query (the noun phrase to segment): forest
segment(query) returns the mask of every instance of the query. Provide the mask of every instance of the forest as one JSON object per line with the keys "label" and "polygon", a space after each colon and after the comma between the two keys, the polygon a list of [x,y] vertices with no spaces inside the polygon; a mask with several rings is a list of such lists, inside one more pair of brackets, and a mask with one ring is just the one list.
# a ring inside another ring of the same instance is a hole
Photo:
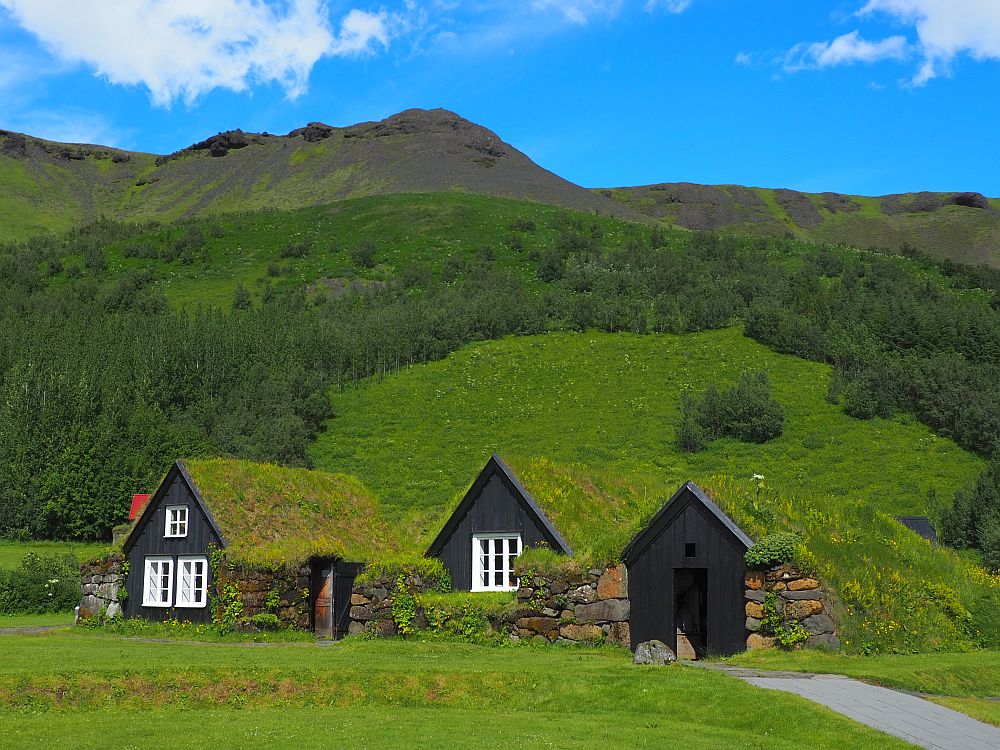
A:
{"label": "forest", "polygon": [[[905,412],[985,458],[994,456],[1000,436],[1000,277],[995,271],[934,262],[910,247],[900,256],[780,238],[686,232],[634,225],[612,242],[604,223],[569,211],[553,220],[556,242],[536,242],[540,228],[534,220],[511,221],[498,245],[448,256],[437,270],[419,262],[392,269],[393,281],[338,295],[297,288],[266,292],[257,300],[239,287],[230,305],[169,305],[151,271],[109,272],[106,247],[142,235],[142,227],[103,220],[82,229],[0,247],[0,538],[104,539],[122,519],[123,499],[138,488],[152,487],[176,456],[227,455],[297,465],[308,464],[307,446],[332,417],[328,391],[418,362],[438,359],[471,341],[560,329],[678,333],[742,325],[746,334],[778,351],[833,364],[829,398],[859,420]],[[993,466],[962,496],[943,529],[947,542],[982,549],[989,565],[1000,568],[1000,470]],[[165,264],[196,263],[212,223],[201,220],[182,224],[168,257],[137,242],[129,246],[134,258],[155,255]],[[362,243],[350,253],[360,267],[374,263],[373,243]],[[528,276],[508,261],[513,257],[533,270]]]}

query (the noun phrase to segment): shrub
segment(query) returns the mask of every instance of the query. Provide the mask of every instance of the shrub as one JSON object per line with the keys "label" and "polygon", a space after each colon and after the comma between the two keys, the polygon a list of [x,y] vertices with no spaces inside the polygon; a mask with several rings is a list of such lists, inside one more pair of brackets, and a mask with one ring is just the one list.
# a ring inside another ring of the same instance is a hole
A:
{"label": "shrub", "polygon": [[294,242],[290,241],[280,251],[280,258],[304,258],[308,256],[311,250],[310,244],[305,241]]}
{"label": "shrub", "polygon": [[352,248],[350,252],[351,259],[359,266],[366,268],[373,268],[375,264],[375,259],[376,247],[374,241],[370,239],[364,239]]}
{"label": "shrub", "polygon": [[765,372],[743,373],[735,386],[727,391],[720,391],[713,383],[708,386],[700,400],[687,391],[681,394],[680,407],[681,418],[677,426],[677,444],[681,449],[691,452],[701,450],[708,441],[721,437],[731,437],[745,442],[762,443],[780,436],[784,426],[784,410],[780,403],[773,399],[769,381]]}
{"label": "shrub", "polygon": [[80,575],[79,564],[74,555],[60,555],[40,556],[34,553],[28,553],[16,569],[0,570],[0,614],[37,614],[68,611],[78,604],[80,599]]}
{"label": "shrub", "polygon": [[255,629],[265,631],[274,631],[279,629],[281,624],[277,615],[270,613],[261,613],[248,618],[248,621]]}
{"label": "shrub", "polygon": [[748,566],[755,567],[765,567],[777,564],[794,561],[796,557],[796,551],[803,541],[797,534],[790,532],[776,532],[764,536],[745,553],[745,560]]}
{"label": "shrub", "polygon": [[232,305],[234,310],[244,310],[249,309],[252,305],[252,299],[249,292],[242,284],[238,284],[234,293],[233,301]]}
{"label": "shrub", "polygon": [[982,550],[984,564],[994,570],[1000,569],[1000,455],[993,458],[979,476],[974,487],[960,490],[955,494],[952,511],[942,513],[942,541],[956,547],[974,547]]}

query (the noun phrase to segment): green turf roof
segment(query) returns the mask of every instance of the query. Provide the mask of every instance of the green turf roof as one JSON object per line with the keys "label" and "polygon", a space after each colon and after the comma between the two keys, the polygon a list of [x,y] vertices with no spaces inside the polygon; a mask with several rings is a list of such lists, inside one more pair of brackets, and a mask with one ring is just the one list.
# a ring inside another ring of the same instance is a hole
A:
{"label": "green turf roof", "polygon": [[182,465],[213,516],[227,542],[226,555],[231,561],[264,565],[297,564],[315,556],[332,556],[353,561],[366,561],[382,554],[395,544],[376,497],[352,476],[227,459],[183,460]]}

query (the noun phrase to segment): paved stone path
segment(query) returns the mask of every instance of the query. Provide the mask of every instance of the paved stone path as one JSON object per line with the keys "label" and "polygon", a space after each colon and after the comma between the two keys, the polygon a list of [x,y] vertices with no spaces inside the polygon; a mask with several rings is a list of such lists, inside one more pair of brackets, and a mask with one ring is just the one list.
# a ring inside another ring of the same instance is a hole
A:
{"label": "paved stone path", "polygon": [[772,674],[742,670],[726,670],[749,683],[762,688],[780,690],[796,694],[828,707],[856,721],[903,739],[920,747],[935,750],[1000,750],[1000,729],[976,720],[966,715],[933,703],[918,696],[868,684],[845,677],[833,675]]}

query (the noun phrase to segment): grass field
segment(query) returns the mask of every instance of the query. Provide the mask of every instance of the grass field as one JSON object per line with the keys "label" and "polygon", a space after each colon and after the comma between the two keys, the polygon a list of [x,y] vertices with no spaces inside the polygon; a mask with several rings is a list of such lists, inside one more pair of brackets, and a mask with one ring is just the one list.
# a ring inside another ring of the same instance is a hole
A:
{"label": "grass field", "polygon": [[0,629],[10,628],[43,627],[73,625],[74,612],[65,612],[42,614],[0,615]]}
{"label": "grass field", "polygon": [[[826,400],[829,369],[824,365],[776,354],[731,329],[683,336],[561,333],[476,344],[438,361],[334,394],[334,418],[313,448],[314,461],[323,469],[356,475],[384,500],[388,512],[415,524],[415,547],[428,543],[493,450],[507,458],[540,502],[584,547],[614,537],[601,551],[614,554],[685,479],[702,483],[753,537],[787,525],[803,534],[817,558],[821,573],[838,593],[846,645],[854,651],[898,651],[967,648],[997,640],[1000,582],[952,553],[933,548],[892,520],[895,514],[926,514],[931,489],[944,499],[975,480],[982,461],[909,419],[858,421]],[[766,370],[787,417],[783,436],[761,446],[721,439],[699,454],[683,453],[676,448],[674,431],[680,393],[686,388],[702,389],[709,383],[732,384],[744,370]],[[766,478],[759,490],[750,479],[755,472]],[[974,613],[972,629],[961,608]],[[958,609],[948,609],[952,598],[962,601]]]}
{"label": "grass field", "polygon": [[794,697],[763,692],[722,674],[682,667],[638,669],[625,651],[521,646],[485,647],[450,642],[348,641],[325,647],[295,644],[253,646],[150,643],[59,633],[39,636],[3,636],[4,659],[0,661],[0,715],[14,718],[0,735],[0,747],[191,747],[193,730],[198,744],[222,748],[266,745],[275,748],[420,747],[458,748],[512,741],[531,747],[617,748],[682,746],[696,749],[727,747],[775,749],[802,747],[799,736],[787,728],[808,725],[811,748],[893,748],[905,745]]}
{"label": "grass field", "polygon": [[41,556],[52,555],[72,554],[83,560],[98,555],[107,549],[107,545],[98,543],[90,544],[66,542],[54,542],[40,541],[22,542],[0,541],[0,568],[16,568],[28,553],[33,552]]}

